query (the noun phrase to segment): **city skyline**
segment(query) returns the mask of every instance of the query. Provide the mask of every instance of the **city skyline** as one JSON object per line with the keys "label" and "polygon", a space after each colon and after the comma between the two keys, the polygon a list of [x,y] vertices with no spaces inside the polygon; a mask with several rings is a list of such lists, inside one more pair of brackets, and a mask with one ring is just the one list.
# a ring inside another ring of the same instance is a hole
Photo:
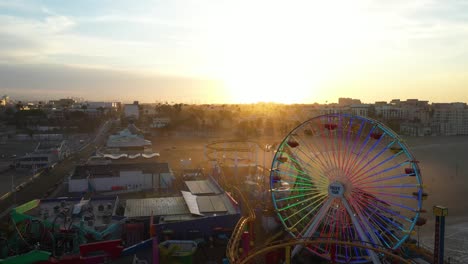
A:
{"label": "city skyline", "polygon": [[422,98],[431,102],[467,102],[468,67],[468,4],[457,1],[391,1],[355,1],[351,3],[311,3],[307,1],[296,1],[288,4],[260,1],[252,3],[244,1],[173,1],[169,2],[145,1],[137,4],[127,1],[76,2],[34,1],[0,1],[0,58],[0,93],[26,99],[38,99],[68,97],[81,97],[96,101],[110,100],[151,102],[164,101],[211,103],[248,103],[260,101],[286,103],[322,103],[334,101],[339,97],[360,98],[363,102],[388,101],[392,99]]}

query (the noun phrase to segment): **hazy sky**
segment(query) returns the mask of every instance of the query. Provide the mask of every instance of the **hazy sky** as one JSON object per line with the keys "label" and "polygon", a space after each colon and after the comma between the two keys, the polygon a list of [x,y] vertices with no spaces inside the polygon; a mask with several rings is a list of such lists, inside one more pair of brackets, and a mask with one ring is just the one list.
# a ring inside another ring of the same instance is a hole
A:
{"label": "hazy sky", "polygon": [[289,102],[333,102],[339,97],[359,98],[366,102],[399,98],[418,98],[436,102],[459,101],[468,102],[468,1],[443,0],[439,1],[413,0],[372,1],[368,0],[334,1],[213,0],[127,1],[105,0],[95,1],[20,1],[0,0],[0,92],[15,97],[40,99],[76,96],[92,100],[139,100],[147,103],[162,100],[192,102],[245,102],[266,101]]}

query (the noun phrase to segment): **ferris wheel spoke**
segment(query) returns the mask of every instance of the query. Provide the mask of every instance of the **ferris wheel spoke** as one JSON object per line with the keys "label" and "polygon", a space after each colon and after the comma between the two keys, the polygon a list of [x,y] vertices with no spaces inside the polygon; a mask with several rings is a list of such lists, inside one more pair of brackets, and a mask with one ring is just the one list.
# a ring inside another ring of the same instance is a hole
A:
{"label": "ferris wheel spoke", "polygon": [[344,133],[343,126],[343,117],[340,115],[338,115],[338,123],[336,131],[337,136],[335,141],[335,145],[337,145],[336,152],[337,152],[338,168],[342,169],[343,167],[343,159],[344,157],[342,152],[343,136],[343,131]]}
{"label": "ferris wheel spoke", "polygon": [[[291,175],[298,174],[307,175],[311,176],[314,174],[309,174],[308,171],[304,170],[304,169],[301,165],[297,160],[293,158],[288,155],[288,158],[293,162],[283,163],[282,164],[282,165],[288,168],[288,173],[289,171]],[[278,170],[278,168],[275,168],[275,170]],[[320,172],[318,171],[317,171],[318,173]],[[310,180],[309,178],[308,180]],[[293,173],[294,172],[296,173]]]}
{"label": "ferris wheel spoke", "polygon": [[286,189],[286,191],[297,191],[303,193],[322,193],[324,192],[314,186],[313,187],[309,186],[305,187],[301,187],[301,185],[300,183],[296,183],[284,181],[282,181],[294,186],[293,188],[281,189],[273,189],[272,192],[275,193],[284,193]]}
{"label": "ferris wheel spoke", "polygon": [[[297,187],[299,188],[291,188],[286,190],[289,191],[298,191],[302,192],[307,191],[316,190],[313,188],[303,188]],[[284,193],[284,191],[282,190],[272,190],[273,193]]]}
{"label": "ferris wheel spoke", "polygon": [[347,128],[348,126],[348,128],[346,137],[344,150],[345,152],[345,157],[343,158],[343,162],[342,169],[347,172],[347,168],[351,159],[352,148],[353,144],[355,147],[356,143],[357,142],[353,142],[351,139],[353,135],[352,132],[354,118],[351,118],[349,121]]}
{"label": "ferris wheel spoke", "polygon": [[[369,210],[363,210],[363,214],[364,212],[373,222],[377,224],[377,223],[376,219],[380,219],[383,222],[385,222],[393,226],[402,231],[404,231],[403,227],[397,224],[397,222],[391,220],[385,216],[384,215],[380,208],[371,204],[367,201],[361,199],[357,199],[356,202],[361,205],[359,206],[362,208],[370,208],[374,209],[371,215]],[[392,232],[388,232],[393,236],[393,238],[398,240],[398,239]]]}
{"label": "ferris wheel spoke", "polygon": [[384,236],[388,238],[390,242],[393,238],[395,241],[393,242],[397,242],[401,239],[396,236],[397,232],[399,232],[406,233],[407,231],[403,225],[397,221],[391,219],[387,217],[382,214],[377,213],[373,215],[369,215],[368,211],[366,214],[373,222],[381,228],[384,229],[386,234]]}
{"label": "ferris wheel spoke", "polygon": [[381,175],[384,173],[386,173],[392,170],[400,168],[410,163],[409,161],[404,161],[404,162],[396,164],[397,165],[392,166],[366,176],[366,174],[370,172],[374,169],[376,169],[386,163],[387,162],[382,162],[370,169],[362,173],[355,177],[351,177],[350,179],[352,180],[354,184],[358,184],[360,180],[367,179]]}
{"label": "ferris wheel spoke", "polygon": [[313,143],[312,142],[309,144],[300,139],[298,140],[301,142],[301,146],[304,145],[306,145],[308,149],[314,156],[315,157],[312,157],[309,155],[303,152],[302,152],[308,159],[310,161],[315,164],[319,166],[323,169],[325,169],[330,166],[325,159],[323,161],[319,154],[318,156],[314,153],[318,153],[320,152],[318,148],[315,147],[317,146]]}
{"label": "ferris wheel spoke", "polygon": [[310,177],[310,174],[308,174],[304,171],[297,170],[295,167],[287,167],[293,171],[278,171],[274,172],[275,174],[285,176],[302,180],[311,183],[310,185],[313,186],[312,182],[313,182],[311,178],[304,177],[300,176],[298,176],[298,174],[305,175],[309,175]]}
{"label": "ferris wheel spoke", "polygon": [[[284,172],[278,171],[274,173],[281,175],[282,175],[300,180],[300,182],[306,182],[312,186],[315,185],[319,185],[325,183],[326,185],[326,181],[324,181],[324,177],[325,177],[322,172],[318,171],[316,172],[318,173],[311,173],[308,171],[303,170],[299,170],[296,166],[285,165],[289,170]],[[303,177],[298,175],[306,175],[310,177]]]}
{"label": "ferris wheel spoke", "polygon": [[388,207],[384,207],[381,205],[375,203],[370,206],[372,206],[376,208],[382,212],[381,216],[385,218],[387,222],[392,224],[392,225],[396,227],[402,231],[407,231],[404,229],[404,225],[398,222],[393,219],[387,217],[383,215],[383,213],[387,213],[393,216],[397,217],[406,222],[411,223],[412,223],[412,219],[407,218],[409,217],[404,216],[397,212],[393,210]]}
{"label": "ferris wheel spoke", "polygon": [[[320,181],[325,179],[326,177],[323,173],[323,171],[318,168],[315,168],[313,167],[309,164],[303,161],[303,160],[296,156],[292,156],[288,154],[289,159],[295,164],[294,167],[299,167],[301,170],[298,169],[297,171],[309,176],[312,178],[319,178],[315,180],[317,180]],[[305,164],[306,165],[305,167],[301,166],[301,164]],[[314,172],[316,173],[310,173],[309,169]]]}
{"label": "ferris wheel spoke", "polygon": [[[288,152],[285,153],[298,165],[301,166],[301,164],[302,164],[314,170],[319,171],[322,169],[326,168],[321,162],[317,163],[314,158],[313,158],[306,153],[300,149],[299,152],[305,157],[306,157],[309,162],[305,162],[295,153],[291,150]],[[314,167],[309,163],[312,163],[319,166],[319,168]]]}
{"label": "ferris wheel spoke", "polygon": [[376,127],[375,124],[368,133],[365,138],[363,142],[362,142],[358,152],[355,157],[351,166],[349,169],[349,171],[353,171],[355,167],[359,165],[359,164],[364,158],[360,157],[363,155],[363,152],[369,142],[371,138],[371,134],[372,134]]}
{"label": "ferris wheel spoke", "polygon": [[[356,171],[355,174],[359,173],[360,172],[367,166],[381,155],[385,150],[386,152],[386,148],[385,148],[376,155],[370,160],[366,162],[363,166],[361,166],[364,161],[368,159],[370,153],[374,151],[377,146],[378,146],[385,136],[387,134],[383,133],[379,139],[368,149],[365,155],[361,158],[360,158],[358,162],[355,162],[355,164],[351,169],[351,171]],[[390,143],[390,145],[392,144],[394,143]]]}
{"label": "ferris wheel spoke", "polygon": [[[339,163],[337,155],[336,140],[336,139],[333,135],[334,132],[336,135],[336,129],[334,130],[329,130],[328,132],[328,136],[327,138],[329,139],[330,151],[332,155],[331,155],[333,158],[333,165],[335,168],[339,168]],[[333,120],[331,123],[335,124],[334,123]]]}
{"label": "ferris wheel spoke", "polygon": [[353,154],[355,153],[356,146],[358,145],[362,132],[365,126],[365,121],[361,120],[361,123],[358,132],[354,137],[352,148],[348,153],[348,157],[345,168],[344,169],[346,173],[349,173],[351,167],[353,163],[355,158]]}
{"label": "ferris wheel spoke", "polygon": [[366,184],[371,184],[380,182],[385,181],[389,181],[397,179],[406,178],[410,177],[408,176],[410,175],[405,173],[403,174],[398,174],[382,178],[380,178],[376,180],[371,181],[359,182],[359,186],[366,186]]}
{"label": "ferris wheel spoke", "polygon": [[[293,159],[293,160],[296,164],[297,165],[302,168],[303,165],[308,166],[314,169],[318,169],[311,166],[312,165],[308,163],[310,162],[303,162],[299,157],[299,155],[296,155],[295,151],[294,150],[290,148],[286,148],[282,153],[284,153],[289,157],[287,158]],[[315,164],[323,168],[323,165],[314,161],[316,160],[301,150],[301,152],[300,154],[304,155],[308,160],[313,162]],[[302,162],[303,163],[298,162],[298,160],[301,160]]]}
{"label": "ferris wheel spoke", "polygon": [[341,144],[343,135],[342,134],[343,130],[342,129],[342,120],[341,116],[338,116],[338,122],[336,130],[336,134],[337,136],[335,141],[337,158],[337,166],[338,168],[342,168],[341,156]]}
{"label": "ferris wheel spoke", "polygon": [[[367,144],[370,139],[370,133],[369,133],[366,135],[365,136],[363,142],[360,141],[363,130],[361,129],[359,134],[357,135],[355,139],[355,143],[353,146],[353,151],[350,153],[355,155],[350,155],[350,156],[352,159],[352,161],[347,168],[347,172],[351,171],[352,169],[355,165],[357,161],[360,157],[364,148]],[[356,146],[359,145],[360,142],[360,146],[358,146],[359,151],[356,154]],[[364,125],[365,127],[365,123],[364,121]]]}
{"label": "ferris wheel spoke", "polygon": [[379,189],[396,188],[412,188],[419,187],[419,184],[401,184],[397,185],[390,185],[372,186],[362,186],[361,184],[360,189],[366,190],[369,189]]}
{"label": "ferris wheel spoke", "polygon": [[316,199],[313,197],[309,198],[308,198],[292,204],[290,204],[284,207],[278,209],[278,211],[282,211],[287,210],[291,208],[299,206],[305,203],[306,202]]}
{"label": "ferris wheel spoke", "polygon": [[325,161],[327,169],[328,168],[335,166],[334,160],[333,159],[331,154],[330,156],[330,149],[328,145],[329,137],[329,135],[328,135],[330,131],[326,129],[324,121],[320,119],[318,119],[314,121],[316,121],[317,125],[319,128],[321,141],[322,145],[321,152],[323,154]]}
{"label": "ferris wheel spoke", "polygon": [[396,141],[394,140],[391,142],[386,146],[371,159],[365,164],[357,170],[354,174],[358,174],[364,169],[377,159],[384,153],[389,150]]}
{"label": "ferris wheel spoke", "polygon": [[[395,236],[394,232],[390,232],[392,231],[388,229],[388,227],[393,226],[398,230],[401,231],[406,231],[404,228],[394,221],[392,221],[388,218],[381,214],[379,214],[374,217],[376,218],[372,218],[374,222],[380,226],[380,227],[384,228],[387,233],[390,234],[393,239],[399,240],[399,238]],[[382,225],[382,223],[386,223],[388,225]],[[391,238],[387,236],[389,235],[385,235],[389,238]],[[370,215],[367,216],[371,217]]]}
{"label": "ferris wheel spoke", "polygon": [[389,201],[386,201],[388,204],[398,207],[402,209],[404,209],[412,213],[416,213],[417,209],[406,206],[402,204]]}
{"label": "ferris wheel spoke", "polygon": [[302,194],[298,195],[290,196],[283,198],[277,199],[277,201],[285,201],[293,199],[301,198],[306,197],[312,195],[314,195],[314,199],[315,198],[322,196],[323,196],[323,194],[318,192],[309,192],[311,193]]}
{"label": "ferris wheel spoke", "polygon": [[[345,168],[346,161],[347,161],[349,145],[350,136],[353,118],[350,118],[348,122],[344,128],[342,126],[341,140],[343,144],[343,154],[341,159],[340,168],[343,169]],[[344,132],[346,132],[346,136],[344,138]]]}
{"label": "ferris wheel spoke", "polygon": [[[410,223],[414,222],[413,221],[413,220],[404,215],[403,215],[399,212],[394,210],[389,207],[391,204],[386,201],[384,202],[389,205],[387,206],[383,206],[379,204],[373,204],[375,207],[390,214]],[[408,210],[407,208],[403,208],[403,209]],[[413,211],[414,213],[414,209],[409,211]],[[397,207],[399,207],[398,205]]]}
{"label": "ferris wheel spoke", "polygon": [[306,186],[308,187],[304,187],[302,188],[307,188],[311,190],[314,189],[315,189],[316,186],[315,185],[299,182],[293,182],[282,180],[280,181],[283,182],[287,183],[291,185],[292,183],[295,186]]}
{"label": "ferris wheel spoke", "polygon": [[304,220],[308,218],[312,213],[316,212],[318,208],[324,204],[325,200],[328,197],[323,197],[316,202],[306,206],[295,212],[291,215],[282,219],[284,220],[288,220],[296,215],[301,213],[305,210],[308,209],[309,211],[291,226],[290,225],[289,229],[293,229],[300,223]]}
{"label": "ferris wheel spoke", "polygon": [[413,200],[416,198],[414,196],[398,193],[391,193],[379,191],[367,191],[367,193],[375,195],[384,196],[391,198],[403,198]]}

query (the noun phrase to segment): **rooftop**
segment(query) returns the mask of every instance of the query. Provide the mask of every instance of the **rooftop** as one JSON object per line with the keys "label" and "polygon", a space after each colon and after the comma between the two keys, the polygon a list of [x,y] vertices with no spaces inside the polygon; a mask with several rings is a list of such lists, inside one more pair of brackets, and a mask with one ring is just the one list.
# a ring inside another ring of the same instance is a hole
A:
{"label": "rooftop", "polygon": [[124,216],[127,217],[145,217],[153,215],[158,216],[179,215],[183,215],[190,214],[183,197],[166,197],[164,198],[157,198],[135,199],[130,199],[126,201],[126,206]]}
{"label": "rooftop", "polygon": [[185,181],[185,183],[190,192],[195,195],[200,194],[218,194],[222,193],[222,190],[221,190],[209,180],[197,180],[195,181]]}
{"label": "rooftop", "polygon": [[193,219],[201,217],[229,214],[235,214],[239,212],[237,205],[222,189],[210,180],[205,180],[201,181],[186,181],[185,183],[190,191],[181,191],[182,196],[174,197],[157,198],[135,199],[127,199],[124,216],[127,217],[142,217],[155,216],[162,217],[159,221],[180,221]]}
{"label": "rooftop", "polygon": [[118,177],[121,171],[140,171],[144,173],[152,173],[156,174],[163,173],[171,173],[168,163],[112,163],[110,164],[94,164],[80,165],[76,167],[74,172],[72,176],[73,179],[83,179],[89,176],[94,177]]}

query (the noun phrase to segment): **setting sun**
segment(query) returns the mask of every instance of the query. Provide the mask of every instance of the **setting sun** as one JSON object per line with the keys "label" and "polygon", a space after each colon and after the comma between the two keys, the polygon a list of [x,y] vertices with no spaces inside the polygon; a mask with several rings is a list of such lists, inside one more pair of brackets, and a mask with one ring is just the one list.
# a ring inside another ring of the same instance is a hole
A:
{"label": "setting sun", "polygon": [[[334,9],[333,5],[322,4],[318,5],[307,2],[297,2],[292,6],[293,10],[285,11],[285,5],[261,1],[245,5],[237,3],[227,6],[224,14],[211,29],[208,35],[212,36],[211,42],[214,47],[208,53],[215,65],[218,77],[223,81],[229,101],[234,102],[246,103],[264,101],[286,103],[300,103],[324,98],[320,93],[326,81],[334,78],[338,71],[337,66],[344,64],[348,61],[354,59],[348,50],[356,48],[362,39],[362,32],[369,30],[358,20],[352,23],[348,22],[350,16],[358,16],[359,10],[355,12],[342,12]],[[345,35],[350,41],[342,42],[343,34],[334,34],[344,26],[348,29]],[[332,20],[329,13],[336,13]],[[242,18],[234,14],[243,13]],[[348,10],[353,10],[352,5]]]}

